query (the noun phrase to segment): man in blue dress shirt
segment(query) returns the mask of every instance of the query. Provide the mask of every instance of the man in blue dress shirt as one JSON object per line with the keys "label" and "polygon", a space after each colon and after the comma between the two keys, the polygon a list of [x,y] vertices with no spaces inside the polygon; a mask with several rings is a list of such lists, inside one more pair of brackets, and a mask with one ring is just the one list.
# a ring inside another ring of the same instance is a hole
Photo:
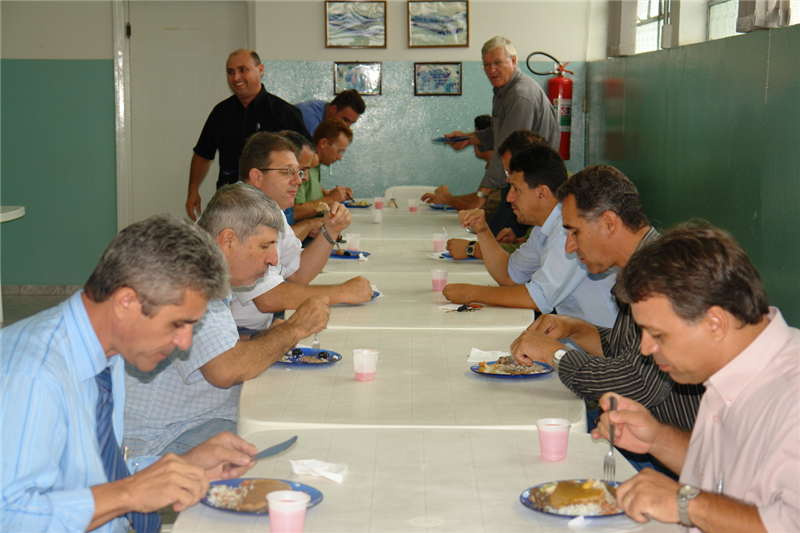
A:
{"label": "man in blue dress shirt", "polygon": [[323,100],[315,99],[300,102],[295,105],[302,113],[305,124],[309,132],[313,135],[317,127],[323,120],[331,118],[339,118],[349,127],[353,125],[365,111],[366,105],[363,99],[356,89],[348,89],[338,94],[331,102],[327,103]]}
{"label": "man in blue dress shirt", "polygon": [[133,475],[110,481],[98,441],[100,422],[98,375],[111,373],[112,411],[107,411],[114,426],[110,449],[121,458],[117,443],[122,440],[124,397],[123,362],[149,371],[178,347],[186,350],[192,342],[192,326],[203,316],[209,300],[229,293],[226,262],[215,242],[204,231],[173,215],[158,215],[127,227],[111,242],[83,290],[61,304],[0,331],[0,372],[2,376],[2,507],[0,531],[128,532],[128,513],[152,513],[170,504],[177,512],[196,504],[209,488],[209,479],[240,477],[254,464],[249,457],[257,451],[252,445],[230,433],[220,434],[181,456],[137,457],[128,462]]}

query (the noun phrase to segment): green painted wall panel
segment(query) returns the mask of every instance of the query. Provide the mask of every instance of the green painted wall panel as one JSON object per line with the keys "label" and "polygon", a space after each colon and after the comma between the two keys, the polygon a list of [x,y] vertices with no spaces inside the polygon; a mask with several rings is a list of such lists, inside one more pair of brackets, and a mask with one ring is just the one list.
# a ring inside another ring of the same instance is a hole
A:
{"label": "green painted wall panel", "polygon": [[0,141],[0,197],[3,205],[23,205],[27,209],[25,217],[0,225],[2,280],[4,284],[81,284],[85,282],[109,241],[116,235],[116,188],[113,65],[111,60],[1,60],[0,100],[2,135]]}
{"label": "green painted wall panel", "polygon": [[637,184],[648,216],[660,229],[691,218],[703,218],[732,232],[747,251],[762,276],[773,305],[779,306],[791,325],[800,326],[800,53],[800,25],[624,58],[589,63],[587,67],[589,101],[587,162],[613,164]]}

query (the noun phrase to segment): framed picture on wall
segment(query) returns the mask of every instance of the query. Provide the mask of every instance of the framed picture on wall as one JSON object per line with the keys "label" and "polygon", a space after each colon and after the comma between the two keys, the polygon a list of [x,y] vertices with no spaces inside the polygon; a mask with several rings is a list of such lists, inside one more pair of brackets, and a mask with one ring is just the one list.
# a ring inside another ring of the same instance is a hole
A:
{"label": "framed picture on wall", "polygon": [[325,1],[326,17],[326,48],[387,48],[386,31],[386,1]]}
{"label": "framed picture on wall", "polygon": [[334,94],[339,95],[342,91],[353,89],[357,90],[360,95],[381,95],[381,62],[336,62],[334,65]]}
{"label": "framed picture on wall", "polygon": [[408,0],[408,20],[409,48],[440,47],[469,47],[469,23],[468,0],[422,1]]}
{"label": "framed picture on wall", "polygon": [[414,63],[414,92],[415,96],[441,95],[460,96],[462,89],[462,63],[458,62],[454,63],[435,62],[433,63]]}

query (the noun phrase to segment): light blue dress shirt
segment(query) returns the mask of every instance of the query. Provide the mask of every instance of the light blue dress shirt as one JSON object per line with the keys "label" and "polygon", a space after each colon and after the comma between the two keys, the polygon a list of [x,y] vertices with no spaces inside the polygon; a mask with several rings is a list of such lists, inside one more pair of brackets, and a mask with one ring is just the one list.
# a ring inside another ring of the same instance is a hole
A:
{"label": "light blue dress shirt", "polygon": [[551,313],[554,309],[560,314],[575,317],[599,326],[612,327],[617,315],[617,305],[610,292],[616,281],[616,270],[597,275],[590,275],[575,253],[567,254],[565,250],[567,232],[562,225],[561,206],[560,202],[550,214],[542,227],[535,226],[528,240],[509,257],[508,274],[516,284],[525,284],[532,299],[542,313]]}
{"label": "light blue dress shirt", "polygon": [[[107,482],[97,442],[96,409],[98,392],[95,375],[111,364],[114,402],[114,426],[117,439],[121,441],[124,398],[123,360],[118,356],[106,357],[81,300],[82,290],[58,306],[0,330],[0,369],[2,376],[2,517],[1,531],[85,532],[94,514],[94,499],[89,487]],[[103,533],[123,533],[127,531],[127,519],[121,516],[95,530]]]}
{"label": "light blue dress shirt", "polygon": [[238,403],[241,384],[226,389],[218,388],[206,381],[200,369],[206,363],[234,347],[239,338],[237,328],[229,308],[230,298],[210,300],[203,318],[194,325],[192,345],[189,352],[177,349],[166,359],[157,365],[153,371],[145,373],[130,365],[126,365],[125,380],[126,396],[125,413],[125,438],[122,445],[129,446],[133,455],[157,455],[178,436],[214,418],[236,421],[238,417]]}
{"label": "light blue dress shirt", "polygon": [[301,110],[306,127],[311,135],[313,136],[315,130],[320,123],[324,120],[327,102],[315,99],[316,100],[309,100],[295,104],[296,107]]}

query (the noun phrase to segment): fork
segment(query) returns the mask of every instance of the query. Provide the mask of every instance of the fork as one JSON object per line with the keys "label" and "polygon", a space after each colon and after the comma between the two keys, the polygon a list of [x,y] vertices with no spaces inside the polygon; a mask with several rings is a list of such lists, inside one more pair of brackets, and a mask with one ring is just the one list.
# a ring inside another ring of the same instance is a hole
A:
{"label": "fork", "polygon": [[320,343],[318,339],[318,335],[319,334],[315,333],[311,348],[313,356],[317,357],[320,350]]}
{"label": "fork", "polygon": [[[606,481],[613,482],[615,481],[615,468],[614,445],[614,426],[609,419],[610,445],[610,449],[604,460],[603,469],[604,467],[604,478]],[[616,397],[611,396],[610,401],[611,405],[609,413],[616,410]]]}

